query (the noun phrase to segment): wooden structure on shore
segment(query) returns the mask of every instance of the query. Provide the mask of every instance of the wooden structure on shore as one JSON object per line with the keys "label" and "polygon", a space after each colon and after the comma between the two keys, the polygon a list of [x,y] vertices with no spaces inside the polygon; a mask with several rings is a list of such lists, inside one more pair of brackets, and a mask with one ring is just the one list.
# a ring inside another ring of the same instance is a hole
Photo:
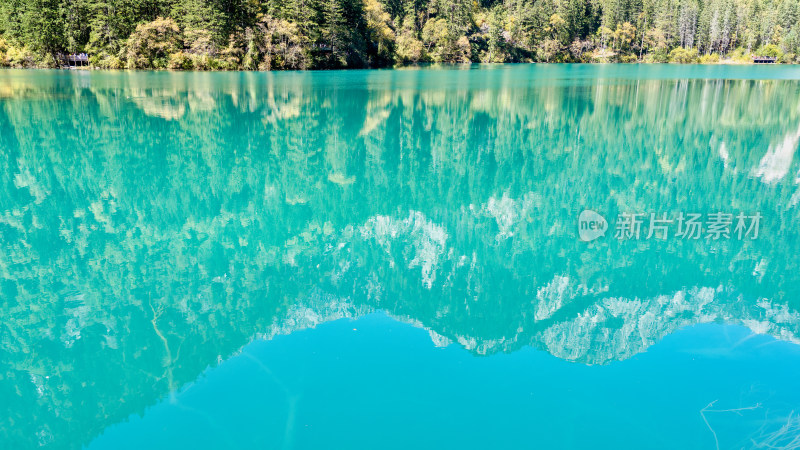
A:
{"label": "wooden structure on shore", "polygon": [[89,67],[89,56],[85,53],[76,54],[60,55],[59,56],[60,61],[63,68],[76,68]]}
{"label": "wooden structure on shore", "polygon": [[759,56],[753,56],[752,58],[754,63],[759,64],[773,64],[777,62],[777,58],[775,57]]}

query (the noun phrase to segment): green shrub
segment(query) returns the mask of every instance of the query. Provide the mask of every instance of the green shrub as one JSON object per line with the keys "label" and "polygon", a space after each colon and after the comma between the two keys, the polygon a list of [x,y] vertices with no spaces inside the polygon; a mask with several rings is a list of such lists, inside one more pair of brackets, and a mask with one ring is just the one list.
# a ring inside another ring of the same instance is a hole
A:
{"label": "green shrub", "polygon": [[699,62],[702,64],[712,64],[720,62],[720,58],[719,54],[715,53],[709,53],[711,54],[706,54],[701,56]]}
{"label": "green shrub", "polygon": [[300,31],[299,27],[295,24],[284,20],[265,16],[257,25],[254,33],[253,44],[256,51],[251,57],[258,61],[257,66],[258,70],[287,70],[306,69],[310,64],[310,56],[308,51],[309,41]]}
{"label": "green shrub", "polygon": [[591,52],[590,57],[590,61],[594,63],[607,63],[613,61],[616,57],[616,53],[610,49],[604,48],[596,48]]}
{"label": "green shrub", "polygon": [[216,58],[207,54],[202,54],[198,55],[191,55],[192,64],[195,70],[211,71],[216,70],[230,70],[226,61]]}
{"label": "green shrub", "polygon": [[536,55],[539,60],[545,62],[556,62],[554,63],[562,62],[565,57],[563,53],[563,47],[558,39],[545,39],[536,47]]}
{"label": "green shrub", "polygon": [[754,53],[758,56],[773,57],[778,59],[782,58],[784,53],[777,45],[773,44],[768,44],[770,45],[762,46]]}
{"label": "green shrub", "polygon": [[123,60],[117,56],[102,52],[102,53],[93,55],[89,57],[89,62],[91,66],[103,69],[114,69],[116,70],[125,68],[125,64]]}
{"label": "green shrub", "polygon": [[8,66],[22,68],[31,68],[35,67],[35,55],[26,47],[22,47],[22,48],[10,46],[6,52],[5,59]]}
{"label": "green shrub", "polygon": [[192,70],[194,66],[192,60],[189,55],[181,51],[169,54],[169,59],[167,65],[168,68],[172,70]]}
{"label": "green shrub", "polygon": [[424,59],[424,48],[423,44],[416,36],[415,25],[413,17],[409,13],[403,21],[402,27],[397,37],[396,48],[396,56],[399,64],[405,64],[416,63]]}
{"label": "green shrub", "polygon": [[696,48],[688,49],[679,47],[672,50],[669,54],[669,61],[673,63],[688,64],[694,63],[698,62],[698,52]]}
{"label": "green shrub", "polygon": [[751,63],[752,61],[749,53],[744,48],[740,47],[732,51],[729,56],[732,60],[739,63]]}
{"label": "green shrub", "polygon": [[779,62],[782,63],[789,64],[793,64],[797,62],[798,57],[795,53],[787,52],[788,53],[784,53],[783,57],[779,59]]}
{"label": "green shrub", "polygon": [[179,27],[172,19],[160,17],[151,22],[138,25],[127,41],[127,66],[132,69],[167,68],[170,55],[180,51],[182,47],[180,31]]}
{"label": "green shrub", "polygon": [[236,70],[240,68],[242,51],[241,49],[235,47],[232,42],[230,46],[224,49],[220,53],[220,57],[217,61],[221,70]]}
{"label": "green shrub", "polygon": [[638,62],[638,56],[634,54],[623,54],[619,56],[619,62],[624,63],[633,63]]}
{"label": "green shrub", "polygon": [[60,64],[56,60],[50,53],[42,55],[40,54],[35,57],[34,63],[35,67],[42,68],[58,68]]}
{"label": "green shrub", "polygon": [[666,47],[658,47],[652,52],[648,54],[644,57],[645,62],[652,63],[669,63],[669,53]]}
{"label": "green shrub", "polygon": [[405,64],[416,63],[423,59],[424,55],[424,47],[421,41],[416,38],[413,33],[404,31],[397,39],[397,57],[400,63]]}
{"label": "green shrub", "polygon": [[[462,35],[460,37],[456,30],[445,18],[432,19],[426,22],[422,30],[421,36],[423,45],[430,48],[430,56],[433,62],[440,63],[462,63],[469,62],[471,58],[471,46],[467,37]],[[554,52],[551,56],[555,56]]]}

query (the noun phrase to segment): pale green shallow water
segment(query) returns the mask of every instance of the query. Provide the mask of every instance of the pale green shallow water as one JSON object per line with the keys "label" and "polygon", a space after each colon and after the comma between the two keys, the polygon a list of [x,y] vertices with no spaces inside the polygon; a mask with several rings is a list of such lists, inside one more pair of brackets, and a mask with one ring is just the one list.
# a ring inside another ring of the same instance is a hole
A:
{"label": "pale green shallow water", "polygon": [[[800,137],[800,69],[790,67],[522,65],[464,69],[282,73],[145,73],[0,71],[0,449],[239,448],[296,449],[453,448],[746,448],[800,443],[800,259],[800,166],[795,155]],[[759,237],[615,239],[614,221],[620,213],[657,213],[675,217],[681,213],[761,214]],[[602,214],[612,226],[605,236],[589,243],[579,239],[578,215],[587,208]]]}

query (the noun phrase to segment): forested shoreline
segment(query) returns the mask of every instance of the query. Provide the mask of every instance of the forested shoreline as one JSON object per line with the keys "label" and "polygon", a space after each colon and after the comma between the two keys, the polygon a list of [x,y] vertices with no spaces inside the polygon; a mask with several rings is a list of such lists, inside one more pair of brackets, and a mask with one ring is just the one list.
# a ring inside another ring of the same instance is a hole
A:
{"label": "forested shoreline", "polygon": [[113,69],[233,70],[271,70],[386,67],[419,63],[606,62],[749,63],[754,55],[775,57],[781,63],[800,63],[800,0],[460,0],[0,0],[0,67],[59,67],[65,54],[87,53],[91,67]]}

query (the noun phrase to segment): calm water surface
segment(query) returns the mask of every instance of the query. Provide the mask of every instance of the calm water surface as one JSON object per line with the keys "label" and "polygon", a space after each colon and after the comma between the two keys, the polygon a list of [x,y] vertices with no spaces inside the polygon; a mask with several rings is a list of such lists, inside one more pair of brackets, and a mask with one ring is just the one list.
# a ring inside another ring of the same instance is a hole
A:
{"label": "calm water surface", "polygon": [[[0,449],[240,448],[245,449],[794,448],[800,444],[800,190],[800,69],[789,67],[524,65],[447,69],[294,73],[149,73],[0,71]],[[590,242],[579,239],[578,216],[588,209],[607,219],[608,231]],[[677,217],[696,213],[704,220],[699,238],[678,237]],[[619,239],[617,226],[623,214],[642,214],[642,235]],[[733,215],[728,236],[713,235],[710,221],[716,212]],[[760,217],[758,233],[736,233],[737,215]],[[647,236],[651,213],[672,220],[661,235]]]}

